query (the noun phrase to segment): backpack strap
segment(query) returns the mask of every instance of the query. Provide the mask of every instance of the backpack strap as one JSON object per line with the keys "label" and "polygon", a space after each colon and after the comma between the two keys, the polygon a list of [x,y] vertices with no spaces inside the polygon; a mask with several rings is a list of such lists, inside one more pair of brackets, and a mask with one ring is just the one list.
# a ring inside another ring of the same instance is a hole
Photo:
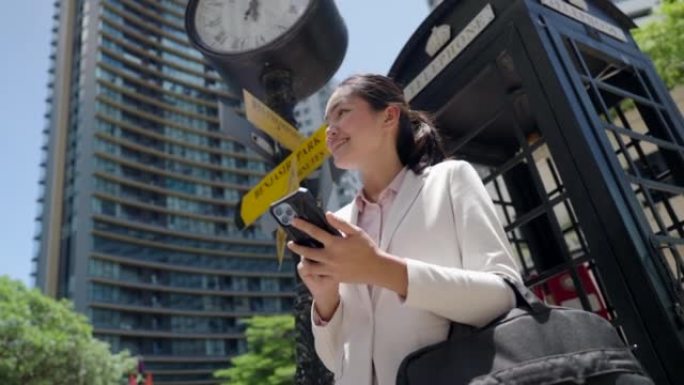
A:
{"label": "backpack strap", "polygon": [[543,302],[530,290],[521,282],[517,280],[515,280],[508,276],[500,275],[514,292],[516,297],[516,307],[525,308],[535,314],[547,312],[551,309]]}
{"label": "backpack strap", "polygon": [[[515,307],[524,309],[533,314],[538,314],[550,311],[550,308],[544,303],[530,290],[520,282],[504,275],[499,275],[508,285],[514,293],[516,298],[516,302]],[[476,327],[452,321],[450,327],[448,334],[448,339],[451,340],[463,338],[472,335],[477,329]]]}

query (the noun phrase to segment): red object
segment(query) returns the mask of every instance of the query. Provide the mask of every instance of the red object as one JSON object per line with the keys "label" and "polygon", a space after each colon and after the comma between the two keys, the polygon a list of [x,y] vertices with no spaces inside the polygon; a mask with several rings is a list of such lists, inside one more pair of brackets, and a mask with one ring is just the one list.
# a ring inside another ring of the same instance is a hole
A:
{"label": "red object", "polygon": [[145,385],[153,385],[153,378],[151,373],[148,373],[146,374]]}
{"label": "red object", "polygon": [[137,375],[135,374],[130,374],[129,377],[128,385],[137,385],[137,381],[136,379]]}
{"label": "red object", "polygon": [[[532,288],[533,292],[547,303],[554,305],[583,309],[580,300],[569,272],[565,271],[550,278],[543,283]],[[600,291],[593,275],[586,263],[577,266],[577,273],[589,301],[592,311],[606,319],[610,320],[603,296]]]}

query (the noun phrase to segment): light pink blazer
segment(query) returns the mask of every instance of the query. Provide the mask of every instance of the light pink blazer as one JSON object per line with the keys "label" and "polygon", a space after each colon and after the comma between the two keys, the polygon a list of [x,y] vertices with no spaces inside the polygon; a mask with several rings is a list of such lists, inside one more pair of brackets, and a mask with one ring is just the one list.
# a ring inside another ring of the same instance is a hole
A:
{"label": "light pink blazer", "polygon": [[[334,373],[336,385],[372,385],[373,363],[378,385],[395,385],[398,367],[405,356],[420,348],[446,339],[451,320],[477,326],[483,326],[513,306],[515,297],[499,275],[504,275],[519,280],[518,270],[513,260],[508,241],[489,197],[477,173],[468,162],[450,160],[431,167],[419,174],[409,171],[395,199],[383,229],[381,248],[392,254],[406,259],[408,270],[408,290],[405,300],[387,289],[379,289],[374,307],[366,285],[340,284],[341,303],[326,326],[313,326],[316,351],[326,367]],[[346,220],[356,224],[358,212],[353,202],[336,213]]]}

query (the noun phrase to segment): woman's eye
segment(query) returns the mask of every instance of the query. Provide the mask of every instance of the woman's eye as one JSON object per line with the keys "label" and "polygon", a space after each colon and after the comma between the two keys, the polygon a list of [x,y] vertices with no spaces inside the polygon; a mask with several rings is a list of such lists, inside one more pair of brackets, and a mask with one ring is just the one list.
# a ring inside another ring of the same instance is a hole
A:
{"label": "woman's eye", "polygon": [[349,111],[348,109],[341,109],[340,111],[339,109],[338,116],[339,117],[340,117],[345,113]]}

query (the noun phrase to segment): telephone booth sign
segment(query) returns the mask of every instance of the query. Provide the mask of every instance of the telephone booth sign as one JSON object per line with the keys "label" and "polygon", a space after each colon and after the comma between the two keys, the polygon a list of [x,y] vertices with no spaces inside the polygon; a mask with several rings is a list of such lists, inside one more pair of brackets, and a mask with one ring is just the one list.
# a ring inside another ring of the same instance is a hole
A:
{"label": "telephone booth sign", "polygon": [[548,302],[593,311],[612,321],[657,384],[679,384],[684,377],[684,235],[684,121],[649,59],[640,52],[628,30],[635,25],[608,0],[589,0],[447,0],[440,4],[413,34],[391,68],[389,75],[405,86],[404,91],[413,108],[433,112],[449,155],[469,161],[476,167],[495,204],[521,268],[526,284]]}

